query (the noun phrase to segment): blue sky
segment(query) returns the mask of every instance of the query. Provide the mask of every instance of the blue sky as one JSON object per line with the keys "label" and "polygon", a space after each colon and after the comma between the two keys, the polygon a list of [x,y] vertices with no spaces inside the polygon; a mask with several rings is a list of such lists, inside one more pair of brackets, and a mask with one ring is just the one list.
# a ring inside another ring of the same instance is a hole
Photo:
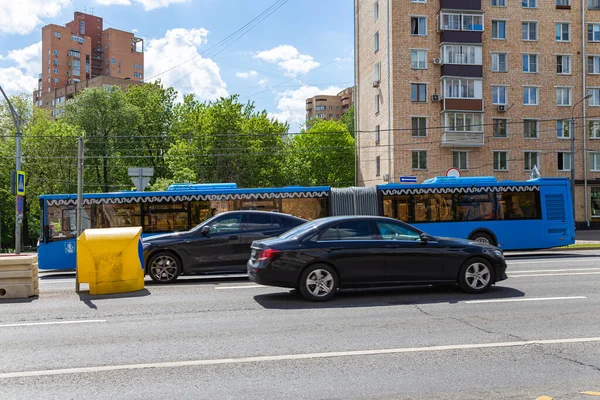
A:
{"label": "blue sky", "polygon": [[260,109],[266,109],[273,117],[289,122],[293,132],[304,122],[304,100],[318,93],[334,93],[353,84],[353,9],[351,0],[328,0],[322,1],[288,0],[280,8],[251,30],[225,48],[228,43],[209,49],[242,27],[263,11],[275,4],[275,0],[20,0],[2,6],[0,13],[0,83],[9,93],[30,92],[34,89],[41,66],[41,27],[47,23],[64,24],[71,20],[74,11],[90,12],[103,18],[105,28],[111,27],[134,32],[145,40],[145,80],[157,75],[168,85],[172,85],[182,93],[195,93],[201,100],[211,100],[223,95],[240,94],[243,101],[253,100]]}

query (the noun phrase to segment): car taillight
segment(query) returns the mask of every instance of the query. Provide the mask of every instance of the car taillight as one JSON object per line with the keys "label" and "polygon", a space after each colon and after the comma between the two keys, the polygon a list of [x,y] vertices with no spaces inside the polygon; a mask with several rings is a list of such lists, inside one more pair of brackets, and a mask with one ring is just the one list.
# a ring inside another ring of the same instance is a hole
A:
{"label": "car taillight", "polygon": [[266,249],[262,251],[258,259],[258,261],[264,261],[274,257],[277,253],[280,253],[276,250],[272,249]]}

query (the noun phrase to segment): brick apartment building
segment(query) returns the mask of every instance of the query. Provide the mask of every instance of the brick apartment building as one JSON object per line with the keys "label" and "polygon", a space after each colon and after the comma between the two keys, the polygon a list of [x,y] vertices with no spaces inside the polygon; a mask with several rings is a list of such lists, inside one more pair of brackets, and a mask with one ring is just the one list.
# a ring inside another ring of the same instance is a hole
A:
{"label": "brick apartment building", "polygon": [[349,110],[353,103],[353,88],[351,87],[343,90],[336,95],[318,95],[306,100],[306,120],[307,122],[314,118],[318,118],[326,120],[339,120],[344,113]]}
{"label": "brick apartment building", "polygon": [[[103,20],[99,17],[75,11],[73,20],[64,26],[50,24],[42,27],[42,69],[38,82],[38,87],[33,94],[34,103],[38,106],[54,111],[55,107],[73,96],[75,88],[107,85],[108,84],[125,87],[130,83],[143,83],[144,66],[143,41],[132,33],[113,29],[103,29]],[[98,77],[112,77],[109,79],[93,79]]]}
{"label": "brick apartment building", "polygon": [[[402,175],[416,175],[419,181],[444,174],[449,167],[458,167],[464,176],[495,176],[499,179],[527,180],[534,165],[545,176],[571,176],[571,138],[574,133],[575,145],[576,221],[600,225],[600,0],[355,0],[356,130],[361,132],[357,137],[358,184],[369,185],[398,180]],[[574,130],[570,123],[572,112],[575,118]]]}

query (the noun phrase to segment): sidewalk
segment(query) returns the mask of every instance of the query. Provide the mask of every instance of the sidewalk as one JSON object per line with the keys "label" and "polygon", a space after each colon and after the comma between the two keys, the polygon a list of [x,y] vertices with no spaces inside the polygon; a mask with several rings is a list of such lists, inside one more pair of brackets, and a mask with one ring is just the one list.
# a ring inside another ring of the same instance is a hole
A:
{"label": "sidewalk", "polygon": [[576,233],[576,243],[600,243],[600,230],[577,230]]}

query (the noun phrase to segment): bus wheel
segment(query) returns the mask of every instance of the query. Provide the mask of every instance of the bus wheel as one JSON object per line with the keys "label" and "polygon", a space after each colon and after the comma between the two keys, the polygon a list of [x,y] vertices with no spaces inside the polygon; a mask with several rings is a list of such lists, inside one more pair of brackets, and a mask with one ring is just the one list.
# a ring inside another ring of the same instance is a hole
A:
{"label": "bus wheel", "polygon": [[480,243],[487,244],[495,245],[495,241],[494,240],[489,234],[482,232],[477,232],[473,234],[472,234],[469,239]]}
{"label": "bus wheel", "polygon": [[172,253],[162,252],[153,256],[149,263],[149,275],[154,282],[159,283],[170,283],[176,280],[181,272],[181,269],[179,261]]}

